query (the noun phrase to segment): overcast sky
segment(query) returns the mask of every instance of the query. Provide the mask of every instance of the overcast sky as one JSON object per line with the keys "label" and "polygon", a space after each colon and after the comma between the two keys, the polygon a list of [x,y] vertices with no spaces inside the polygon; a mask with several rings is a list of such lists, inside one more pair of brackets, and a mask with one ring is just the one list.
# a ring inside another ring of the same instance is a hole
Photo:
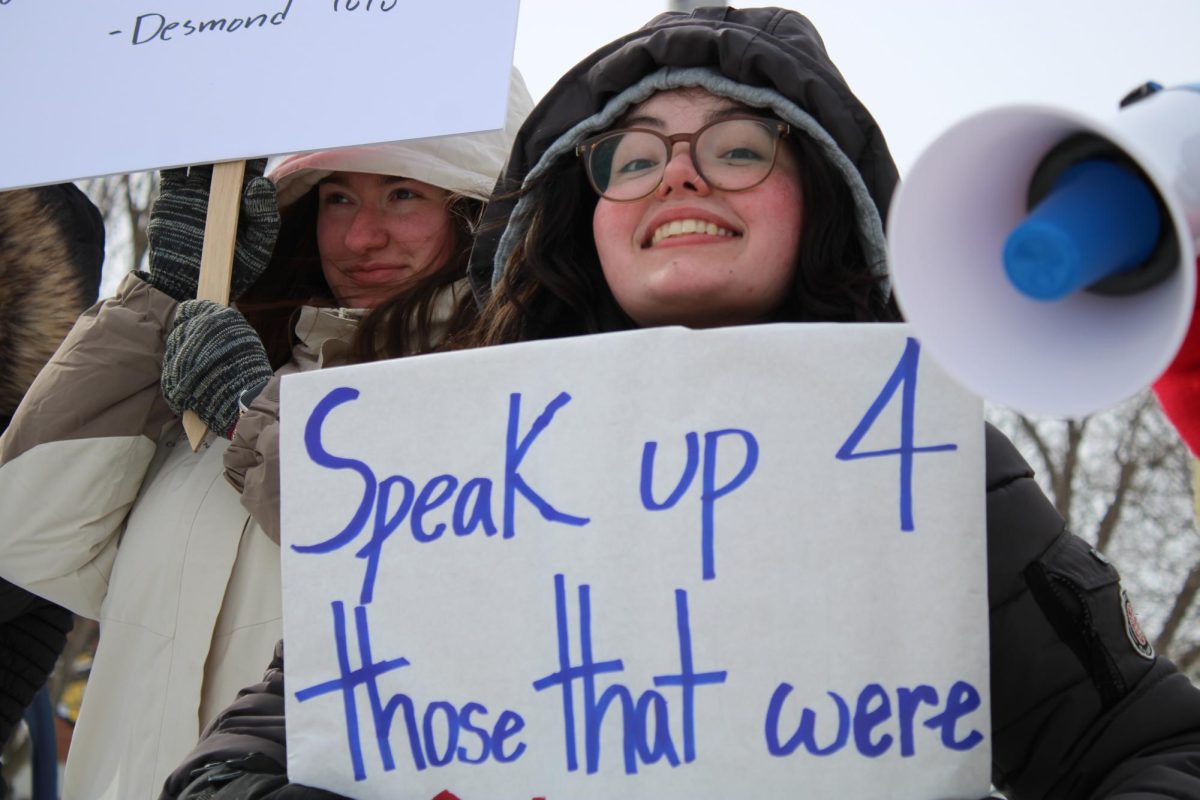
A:
{"label": "overcast sky", "polygon": [[[816,0],[789,6],[807,15],[819,27],[831,56],[857,94],[878,119],[902,173],[936,135],[967,114],[1002,103],[1037,102],[1069,107],[1102,119],[1116,113],[1116,104],[1127,91],[1151,78],[1166,85],[1200,82],[1200,0]],[[537,99],[567,70],[592,50],[638,27],[668,6],[666,0],[522,0],[515,59]]]}

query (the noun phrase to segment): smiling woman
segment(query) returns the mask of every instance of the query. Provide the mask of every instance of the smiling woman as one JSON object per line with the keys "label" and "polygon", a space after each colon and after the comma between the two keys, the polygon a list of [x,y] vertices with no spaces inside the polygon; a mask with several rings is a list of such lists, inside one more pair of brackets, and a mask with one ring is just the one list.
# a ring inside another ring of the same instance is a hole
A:
{"label": "smiling woman", "polygon": [[[595,51],[548,91],[519,133],[499,184],[512,189],[488,205],[471,261],[472,285],[486,305],[476,330],[459,340],[463,346],[513,343],[660,325],[702,326],[770,322],[871,323],[899,321],[888,283],[884,222],[899,177],[881,131],[830,60],[818,32],[807,18],[787,9],[708,7],[687,14],[669,13]],[[1200,692],[1170,663],[1128,635],[1125,597],[1115,568],[1069,530],[1033,481],[1032,471],[998,430],[985,428],[986,483],[976,490],[987,511],[992,778],[1012,800],[1200,796]],[[835,697],[834,727],[787,718],[787,690],[776,692],[766,743],[779,755],[832,753],[859,721],[844,698]],[[906,750],[907,713],[921,704],[946,705],[925,727],[943,726],[943,745],[971,744],[954,732],[954,719],[984,699],[957,687],[896,687],[900,751]],[[889,691],[874,683],[857,694],[865,728],[888,715],[881,711]],[[855,748],[874,757],[885,739],[855,738]],[[719,120],[750,116],[761,128],[726,128]],[[757,133],[787,127],[774,152]],[[787,370],[788,363],[763,363],[763,370]],[[849,665],[861,653],[835,653]]]}
{"label": "smiling woman", "polygon": [[364,173],[337,172],[322,180],[318,188],[317,241],[324,276],[340,306],[357,308],[373,308],[435,270],[451,255],[455,235],[449,210],[451,195],[447,190],[413,179]]}
{"label": "smiling woman", "polygon": [[276,183],[282,214],[281,232],[270,268],[239,306],[259,332],[273,360],[286,359],[292,345],[291,321],[296,306],[282,306],[276,298],[305,296],[331,308],[320,315],[356,319],[352,359],[364,361],[430,349],[448,325],[459,324],[476,310],[467,292],[452,288],[463,277],[473,229],[486,191],[480,183],[481,165],[461,167],[454,164],[484,154],[447,143],[417,141],[281,156],[268,165],[268,174]]}
{"label": "smiling woman", "polygon": [[[797,165],[786,144],[776,150],[770,119],[761,124],[741,118],[710,124],[742,109],[739,104],[698,89],[659,93],[629,112],[644,125],[681,137],[694,130],[716,140],[710,145],[701,137],[689,148],[678,142],[654,172],[658,182],[635,200],[610,200],[606,193],[597,204],[593,216],[593,232],[603,275],[621,309],[639,325],[684,324],[697,328],[769,320],[790,289],[802,224],[803,201]],[[773,219],[795,219],[797,224],[777,225]]]}

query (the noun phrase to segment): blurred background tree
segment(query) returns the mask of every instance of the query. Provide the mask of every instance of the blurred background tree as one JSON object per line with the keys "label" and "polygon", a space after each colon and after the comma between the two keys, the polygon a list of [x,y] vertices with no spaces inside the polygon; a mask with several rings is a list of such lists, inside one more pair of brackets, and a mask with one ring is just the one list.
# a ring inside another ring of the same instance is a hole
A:
{"label": "blurred background tree", "polygon": [[1036,472],[1038,481],[1071,529],[1117,563],[1142,624],[1157,652],[1172,659],[1195,681],[1200,680],[1200,612],[1195,599],[1200,589],[1200,534],[1197,530],[1193,485],[1193,460],[1148,389],[1112,410],[1073,421],[1027,417],[1002,409],[989,409],[987,417],[1011,438]]}
{"label": "blurred background tree", "polygon": [[104,277],[101,288],[101,296],[111,296],[124,275],[133,269],[145,269],[148,263],[148,241],[146,230],[152,201],[158,190],[158,172],[150,171],[90,179],[76,182],[99,208],[104,217],[107,235]]}

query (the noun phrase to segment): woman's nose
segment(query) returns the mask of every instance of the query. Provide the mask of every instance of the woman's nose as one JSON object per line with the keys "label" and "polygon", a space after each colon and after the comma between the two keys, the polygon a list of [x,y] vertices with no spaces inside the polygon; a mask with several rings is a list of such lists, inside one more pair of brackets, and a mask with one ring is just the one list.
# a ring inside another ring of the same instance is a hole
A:
{"label": "woman's nose", "polygon": [[365,206],[357,210],[345,236],[345,246],[354,253],[361,254],[385,246],[387,242],[387,231],[381,214]]}
{"label": "woman's nose", "polygon": [[675,146],[665,167],[663,177],[656,191],[656,197],[664,199],[677,190],[693,192],[701,196],[706,196],[712,191],[696,168],[690,148],[686,143],[680,142]]}

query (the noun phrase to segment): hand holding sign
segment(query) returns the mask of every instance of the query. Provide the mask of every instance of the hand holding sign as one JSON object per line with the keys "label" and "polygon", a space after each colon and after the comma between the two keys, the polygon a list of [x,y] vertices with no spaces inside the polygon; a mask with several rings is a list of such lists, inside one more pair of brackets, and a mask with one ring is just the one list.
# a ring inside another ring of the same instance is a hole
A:
{"label": "hand holding sign", "polygon": [[[150,247],[149,283],[181,302],[195,298],[226,302],[237,299],[266,269],[279,229],[280,220],[273,184],[263,176],[265,160],[248,161],[163,170],[160,194],[154,204],[147,231]],[[209,265],[201,262],[210,258],[212,266],[225,265],[225,281],[220,281],[218,273],[209,273]],[[239,216],[239,196],[243,213]],[[243,173],[250,178],[243,183]]]}
{"label": "hand holding sign", "polygon": [[[161,386],[164,397],[174,412],[183,414],[186,428],[189,415],[195,415],[204,426],[227,438],[232,438],[232,431],[239,418],[241,397],[250,389],[256,395],[272,376],[270,361],[257,332],[237,310],[209,300],[197,299],[180,303],[173,327],[165,342]],[[191,443],[194,449],[206,430],[201,429]]]}
{"label": "hand holding sign", "polygon": [[[281,221],[272,183],[261,175],[266,161],[249,162],[249,179],[243,183],[246,161],[163,171],[161,193],[154,205],[148,230],[151,250],[148,283],[183,303],[194,298],[225,304],[241,295],[262,273],[268,264]],[[190,325],[192,336],[204,335],[206,349],[221,356],[227,348],[215,345],[213,337],[221,332],[207,325],[200,331],[190,318],[183,327],[178,320],[171,334],[163,374],[164,391],[173,409],[184,409],[184,425],[194,450],[208,427],[195,412],[202,406],[209,411],[206,418],[228,417],[228,413],[216,413],[211,407],[236,407],[237,394],[249,385],[236,388],[227,381],[197,381],[196,372],[207,367],[219,370],[223,363],[195,359],[195,349],[180,341]],[[247,342],[246,330],[240,329],[230,342],[241,354],[258,342]],[[252,384],[261,383],[261,369],[237,374]],[[183,384],[178,379],[183,362],[192,379]],[[181,363],[177,356],[192,354]],[[254,362],[266,361],[264,352]],[[239,199],[244,211],[239,220]]]}

